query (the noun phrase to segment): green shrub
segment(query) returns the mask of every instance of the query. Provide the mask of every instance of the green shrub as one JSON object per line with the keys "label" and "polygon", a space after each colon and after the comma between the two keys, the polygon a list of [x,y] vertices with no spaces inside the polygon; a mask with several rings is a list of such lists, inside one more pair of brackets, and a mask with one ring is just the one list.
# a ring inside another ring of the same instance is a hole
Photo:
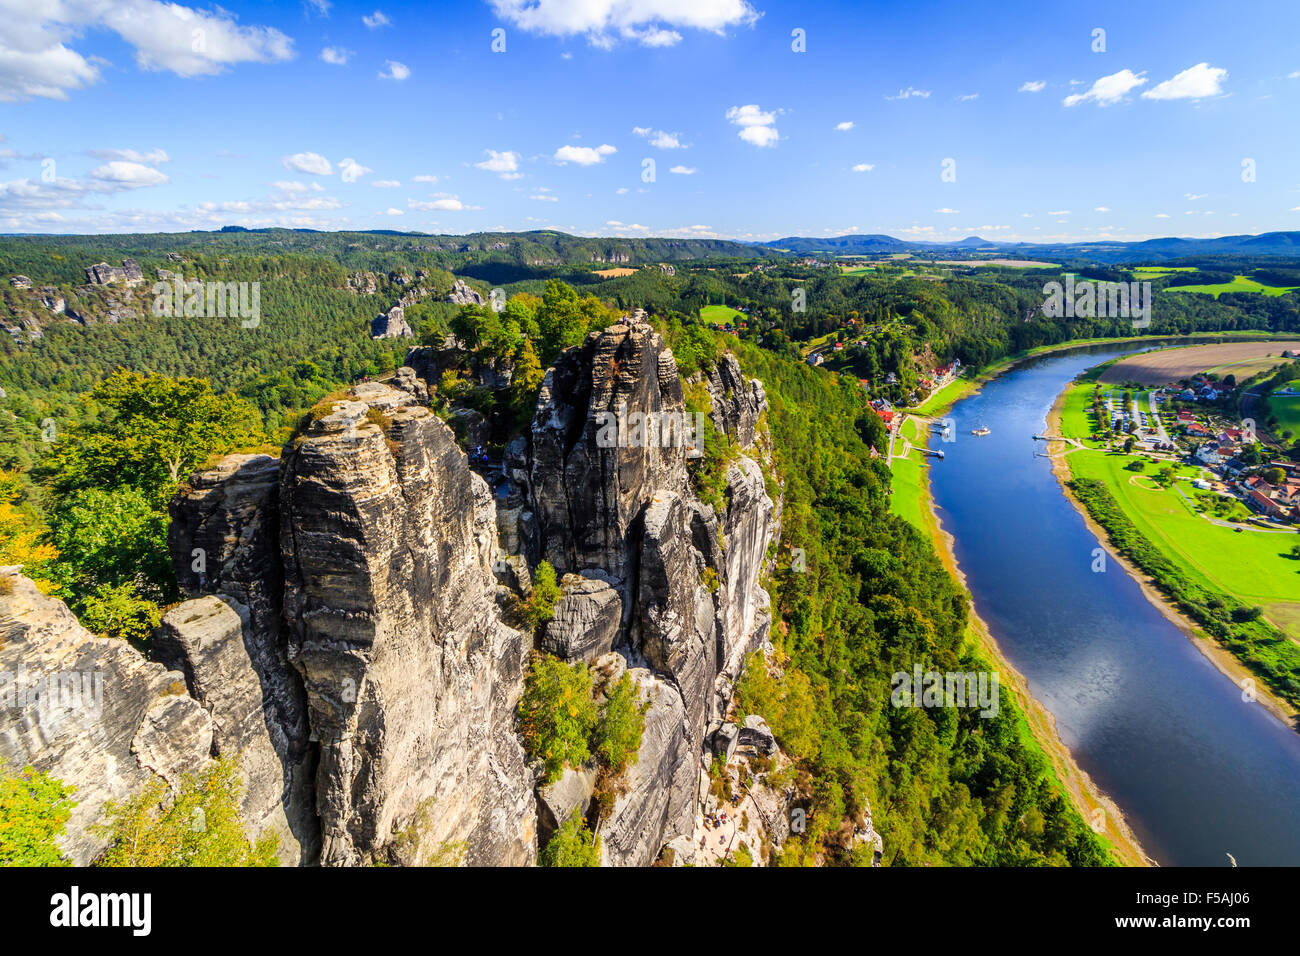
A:
{"label": "green shrub", "polygon": [[69,798],[75,788],[67,787],[58,780],[27,765],[17,776],[7,773],[0,774],[0,866],[37,867],[69,865],[54,841],[63,831],[75,802]]}
{"label": "green shrub", "polygon": [[94,829],[111,840],[110,845],[93,864],[102,867],[259,867],[278,866],[278,838],[265,835],[252,844],[245,836],[238,808],[242,790],[233,758],[222,758],[198,773],[186,775],[173,799],[165,782],[157,778],[136,795],[121,803],[110,803],[105,806],[105,821]]}
{"label": "green shrub", "polygon": [[637,760],[644,729],[645,713],[650,703],[640,703],[636,688],[628,674],[624,673],[610,691],[601,707],[595,735],[595,749],[612,776],[616,777]]}
{"label": "green shrub", "polygon": [[598,721],[598,710],[592,695],[592,676],[585,664],[570,665],[555,657],[539,656],[535,660],[526,679],[524,692],[519,705],[521,729],[525,747],[531,758],[543,760],[545,768],[545,782],[553,782],[561,776],[566,766],[579,766],[589,758],[591,737]]}
{"label": "green shrub", "polygon": [[539,855],[539,865],[546,867],[598,867],[600,863],[601,840],[588,829],[582,816],[575,812],[561,826],[550,839]]}

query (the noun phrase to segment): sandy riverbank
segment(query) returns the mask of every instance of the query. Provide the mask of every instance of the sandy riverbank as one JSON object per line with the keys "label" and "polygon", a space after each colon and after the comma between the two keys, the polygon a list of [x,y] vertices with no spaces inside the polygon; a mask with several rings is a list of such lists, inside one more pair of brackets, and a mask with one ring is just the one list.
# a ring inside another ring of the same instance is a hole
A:
{"label": "sandy riverbank", "polygon": [[[1138,584],[1145,596],[1169,620],[1182,631],[1211,663],[1240,687],[1247,680],[1253,681],[1255,701],[1292,728],[1300,731],[1300,711],[1273,692],[1230,651],[1188,617],[1177,609],[1144,572],[1114,549],[1104,528],[1094,520],[1082,502],[1078,500],[1066,483],[1073,477],[1065,459],[1069,451],[1051,457],[1053,471],[1064,494],[1082,517],[1087,527],[1096,537],[1111,559],[1121,565]],[[1069,387],[1068,384],[1055,401],[1048,418],[1048,430],[1060,434],[1061,414]]]}

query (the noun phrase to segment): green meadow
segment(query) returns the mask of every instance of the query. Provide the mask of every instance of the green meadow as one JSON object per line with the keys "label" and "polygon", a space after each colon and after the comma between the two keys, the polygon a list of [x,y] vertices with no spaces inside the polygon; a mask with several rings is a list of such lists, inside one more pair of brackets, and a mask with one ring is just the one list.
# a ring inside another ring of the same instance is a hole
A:
{"label": "green meadow", "polygon": [[1187,292],[1211,294],[1216,298],[1221,294],[1227,292],[1237,293],[1242,292],[1260,293],[1270,296],[1280,296],[1298,287],[1281,287],[1265,285],[1247,277],[1238,275],[1230,283],[1223,283],[1200,285],[1184,285],[1165,288],[1164,292]]}
{"label": "green meadow", "polygon": [[[890,463],[891,479],[890,511],[923,531],[927,531],[931,520],[926,500],[928,496],[928,478],[926,468],[926,458],[920,449],[913,448],[906,458],[894,458]],[[902,426],[900,434],[915,445],[920,442],[919,427],[915,418],[909,416]],[[886,449],[880,449],[883,455]]]}
{"label": "green meadow", "polygon": [[[1272,414],[1277,416],[1278,422],[1275,431],[1280,434],[1285,431],[1291,431],[1293,436],[1300,435],[1300,396],[1292,397],[1284,397],[1270,396],[1268,400],[1268,406]],[[1291,385],[1295,386],[1300,383],[1292,381]]]}
{"label": "green meadow", "polygon": [[700,308],[700,317],[702,321],[711,325],[723,325],[729,323],[734,324],[739,319],[745,319],[745,315],[732,307],[721,305],[708,305]]}

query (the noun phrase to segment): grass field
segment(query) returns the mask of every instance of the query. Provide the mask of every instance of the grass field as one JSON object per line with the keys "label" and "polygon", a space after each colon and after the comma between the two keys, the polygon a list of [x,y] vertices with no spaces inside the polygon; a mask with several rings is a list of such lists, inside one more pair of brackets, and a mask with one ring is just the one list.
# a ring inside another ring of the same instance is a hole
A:
{"label": "grass field", "polygon": [[1279,434],[1288,430],[1295,435],[1300,435],[1300,397],[1279,397],[1273,396],[1268,399],[1268,405],[1271,413],[1280,420],[1275,430]]}
{"label": "grass field", "polygon": [[[922,531],[931,532],[932,518],[928,504],[928,478],[926,470],[926,458],[919,449],[914,448],[906,458],[898,458],[891,461],[891,487],[890,510]],[[915,418],[909,416],[901,428],[900,435],[915,445],[920,442],[919,427]]]}
{"label": "grass field", "polygon": [[1131,270],[1138,279],[1154,277],[1181,272],[1191,272],[1196,271],[1195,267],[1177,267],[1156,266],[1152,267],[1135,267]]}
{"label": "grass field", "polygon": [[[1188,481],[1179,481],[1166,490],[1124,468],[1141,457],[1090,449],[1071,453],[1065,458],[1071,472],[1076,478],[1092,478],[1104,482],[1141,534],[1202,584],[1264,608],[1267,617],[1294,639],[1300,641],[1300,562],[1287,556],[1300,535],[1277,534],[1219,526],[1198,514],[1183,496],[1199,497]],[[1175,474],[1189,477],[1200,473],[1200,469],[1179,465]],[[1144,474],[1150,476],[1167,466],[1147,463]],[[1241,507],[1229,508],[1229,514],[1243,514]]]}
{"label": "grass field", "polygon": [[1280,296],[1298,287],[1279,287],[1265,285],[1247,277],[1238,275],[1231,282],[1201,285],[1186,285],[1167,287],[1164,292],[1186,292],[1212,294],[1216,299],[1220,294],[1227,292],[1234,292],[1260,293],[1270,296]]}
{"label": "grass field", "polygon": [[734,324],[736,320],[746,318],[744,314],[733,308],[723,305],[710,305],[700,308],[700,317],[702,321],[712,325],[723,325],[729,323]]}

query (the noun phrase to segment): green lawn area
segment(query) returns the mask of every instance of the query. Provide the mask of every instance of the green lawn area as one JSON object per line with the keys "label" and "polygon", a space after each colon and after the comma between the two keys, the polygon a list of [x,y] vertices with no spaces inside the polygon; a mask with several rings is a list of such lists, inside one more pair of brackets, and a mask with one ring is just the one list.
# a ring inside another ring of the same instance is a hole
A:
{"label": "green lawn area", "polygon": [[1098,444],[1090,441],[1090,436],[1095,432],[1091,407],[1093,382],[1082,382],[1069,388],[1061,415],[1061,432],[1064,437],[1078,439],[1095,448]]}
{"label": "green lawn area", "polygon": [[1155,266],[1150,266],[1146,267],[1135,267],[1131,270],[1135,276],[1140,278],[1144,276],[1156,277],[1157,276],[1180,272],[1191,272],[1196,271],[1196,267],[1177,267]]}
{"label": "green lawn area", "polygon": [[1290,291],[1296,287],[1279,287],[1265,285],[1247,277],[1238,275],[1230,283],[1222,283],[1202,285],[1189,285],[1169,287],[1163,291],[1170,292],[1188,292],[1212,294],[1216,298],[1224,292],[1256,292],[1271,296],[1278,296]]}
{"label": "green lawn area", "polygon": [[[914,448],[906,458],[895,459],[890,462],[891,472],[891,486],[890,511],[927,533],[931,522],[928,504],[928,477],[926,469],[927,460],[920,450]],[[914,444],[919,443],[919,429],[916,419],[909,416],[902,426],[900,434]]]}
{"label": "green lawn area", "polygon": [[[1176,489],[1159,489],[1149,478],[1132,481],[1136,474],[1123,467],[1139,457],[1094,450],[1072,452],[1066,458],[1073,476],[1102,480],[1143,535],[1202,584],[1264,608],[1267,616],[1293,638],[1300,640],[1300,562],[1285,556],[1300,539],[1300,535],[1276,534],[1218,526],[1198,515]],[[1201,470],[1188,466],[1178,466],[1177,475],[1194,475]],[[1196,495],[1189,481],[1175,483],[1189,497]],[[1154,475],[1165,465],[1146,464],[1145,474]]]}
{"label": "green lawn area", "polygon": [[917,415],[928,416],[937,414],[977,389],[978,383],[972,380],[959,377],[948,383],[939,389],[914,410]]}
{"label": "green lawn area", "polygon": [[723,325],[730,322],[734,325],[736,320],[747,318],[744,314],[733,308],[723,305],[710,305],[700,308],[700,317],[704,322],[714,325]]}
{"label": "green lawn area", "polygon": [[[1268,400],[1268,406],[1272,414],[1277,416],[1279,421],[1275,431],[1279,434],[1289,429],[1294,435],[1300,435],[1300,396],[1294,397],[1281,397],[1271,396]],[[1298,383],[1292,382],[1293,387]]]}

